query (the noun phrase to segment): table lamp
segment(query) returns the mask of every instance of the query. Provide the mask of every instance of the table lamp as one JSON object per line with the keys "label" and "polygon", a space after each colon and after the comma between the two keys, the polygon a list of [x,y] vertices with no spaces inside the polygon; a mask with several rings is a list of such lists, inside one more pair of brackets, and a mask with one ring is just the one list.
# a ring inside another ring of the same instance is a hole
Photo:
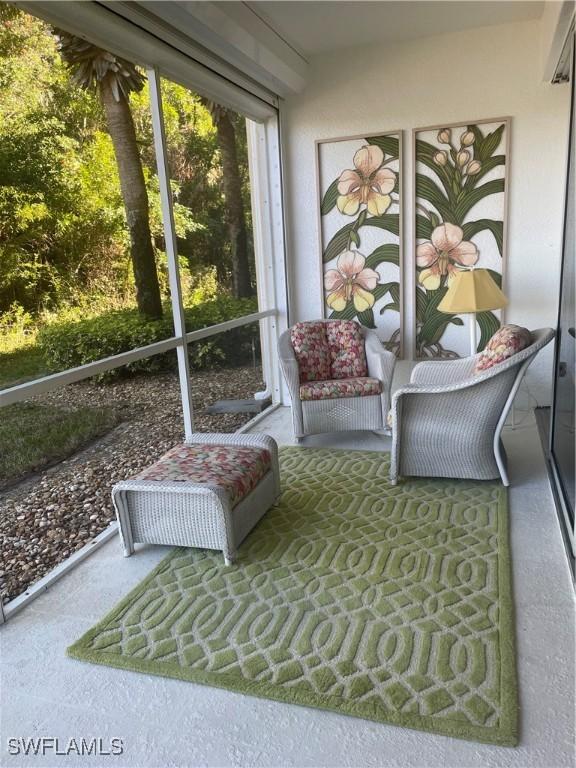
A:
{"label": "table lamp", "polygon": [[491,276],[487,269],[459,270],[449,283],[447,292],[438,306],[439,311],[451,314],[470,314],[469,320],[471,355],[477,354],[477,332],[476,313],[502,308],[507,305],[508,300]]}

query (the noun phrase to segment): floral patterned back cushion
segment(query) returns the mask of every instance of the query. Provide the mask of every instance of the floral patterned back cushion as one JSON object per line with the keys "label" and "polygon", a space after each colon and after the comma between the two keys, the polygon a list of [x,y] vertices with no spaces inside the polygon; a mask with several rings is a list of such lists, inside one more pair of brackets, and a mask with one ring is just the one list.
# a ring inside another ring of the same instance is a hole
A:
{"label": "floral patterned back cushion", "polygon": [[291,330],[291,342],[299,368],[300,382],[304,382],[326,380],[331,378],[330,355],[324,324],[319,321],[308,321],[295,324]]}
{"label": "floral patterned back cushion", "polygon": [[492,336],[478,358],[475,365],[475,372],[480,373],[509,358],[518,352],[528,347],[532,342],[532,335],[528,329],[514,325],[504,325]]}
{"label": "floral patterned back cushion", "polygon": [[359,326],[356,322],[348,320],[334,320],[326,323],[326,334],[331,360],[331,376],[326,377],[332,379],[342,379],[362,377],[367,377],[367,367],[364,340]]}

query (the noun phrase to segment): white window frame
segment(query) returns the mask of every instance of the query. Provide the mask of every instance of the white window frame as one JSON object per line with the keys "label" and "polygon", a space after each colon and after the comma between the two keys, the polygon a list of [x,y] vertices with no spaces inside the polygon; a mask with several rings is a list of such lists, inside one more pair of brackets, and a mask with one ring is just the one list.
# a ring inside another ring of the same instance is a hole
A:
{"label": "white window frame", "polygon": [[[160,86],[161,70],[156,66],[148,66],[148,74],[155,149],[160,189],[174,327],[174,336],[158,342],[0,390],[0,408],[7,406],[123,366],[127,364],[175,349],[177,353],[179,379],[185,436],[189,438],[194,428],[190,380],[191,376],[187,352],[189,343],[213,336],[241,326],[259,322],[263,370],[267,390],[255,396],[272,399],[271,410],[280,404],[282,397],[277,345],[278,336],[288,325],[288,306],[286,284],[281,159],[277,110],[257,121],[247,119],[247,131],[258,298],[260,311],[191,332],[186,332],[169,175],[167,160]],[[117,533],[117,524],[113,522],[92,541],[4,606],[0,599],[0,624],[26,605]],[[184,82],[180,77],[179,82],[192,90],[197,91],[193,82]],[[253,422],[263,417],[261,413]]]}

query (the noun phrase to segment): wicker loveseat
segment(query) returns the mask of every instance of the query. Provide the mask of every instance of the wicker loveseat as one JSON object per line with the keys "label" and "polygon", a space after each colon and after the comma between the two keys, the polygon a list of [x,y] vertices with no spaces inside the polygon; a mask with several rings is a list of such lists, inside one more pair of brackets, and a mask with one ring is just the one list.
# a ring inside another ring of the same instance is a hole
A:
{"label": "wicker loveseat", "polygon": [[305,435],[353,430],[385,431],[392,379],[396,359],[394,354],[385,350],[376,333],[353,321],[337,320],[319,320],[296,324],[279,338],[279,354],[281,366],[291,396],[294,433],[299,442]]}
{"label": "wicker loveseat", "polygon": [[494,479],[500,477],[505,486],[509,485],[505,464],[505,455],[501,440],[501,431],[521,381],[529,365],[536,355],[554,336],[552,329],[544,328],[532,332],[532,342],[528,347],[484,371],[475,372],[478,355],[463,359],[439,362],[423,362],[414,367],[409,385],[400,388],[393,394],[391,411],[393,435],[391,459],[391,482],[396,483],[400,475],[480,479]]}

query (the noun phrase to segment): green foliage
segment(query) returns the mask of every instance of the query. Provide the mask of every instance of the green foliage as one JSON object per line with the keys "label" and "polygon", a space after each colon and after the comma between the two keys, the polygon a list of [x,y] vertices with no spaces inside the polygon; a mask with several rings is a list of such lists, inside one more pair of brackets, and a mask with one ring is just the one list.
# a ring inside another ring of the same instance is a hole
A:
{"label": "green foliage", "polygon": [[[134,306],[135,292],[128,235],[115,155],[99,98],[75,83],[59,52],[55,36],[47,23],[0,1],[0,319],[16,304],[37,321],[48,313],[60,314],[63,309],[100,305],[106,296],[105,308]],[[194,291],[205,274],[216,275],[219,294],[231,286],[231,255],[225,203],[222,192],[222,173],[215,129],[209,111],[202,105],[200,97],[182,86],[162,80],[162,92],[182,282]],[[163,296],[169,296],[163,226],[150,111],[148,83],[139,92],[130,93],[130,106],[136,129],[150,205],[150,220]],[[245,120],[236,114],[234,120],[242,175],[245,209],[250,217],[250,197]]]}
{"label": "green foliage", "polygon": [[106,275],[113,278],[117,260],[123,249],[123,215],[115,162],[108,137],[99,127],[102,122],[100,106],[94,97],[83,92],[71,82],[57,52],[54,39],[43,22],[18,12],[0,28],[0,313],[16,302],[27,311],[34,313],[58,306]]}
{"label": "green foliage", "polygon": [[34,324],[31,315],[24,310],[21,306],[15,303],[0,318],[0,353],[10,352],[25,345],[29,337],[33,337],[33,332]]}
{"label": "green foliage", "polygon": [[88,442],[105,433],[118,422],[118,415],[110,408],[79,408],[72,410],[62,408],[25,402],[7,406],[2,408],[2,418],[0,422],[0,486],[69,456]]}
{"label": "green foliage", "polygon": [[43,353],[39,346],[34,343],[24,344],[17,348],[13,346],[12,351],[0,352],[0,388],[5,388],[29,381],[50,373],[47,369]]}
{"label": "green foliage", "polygon": [[[173,326],[168,306],[161,320],[145,320],[133,309],[113,311],[94,317],[72,322],[55,322],[41,329],[38,335],[38,342],[51,369],[56,371],[68,369],[173,337]],[[224,365],[234,365],[246,363],[252,356],[252,340],[258,334],[258,324],[247,325],[189,344],[189,355],[191,367],[196,370]],[[185,312],[187,332],[215,325],[257,311],[256,301],[252,299],[235,299],[224,297],[189,308]],[[147,359],[136,361],[104,377],[108,378],[119,373],[147,371],[154,372],[175,369],[176,359],[174,352],[170,351]]]}

